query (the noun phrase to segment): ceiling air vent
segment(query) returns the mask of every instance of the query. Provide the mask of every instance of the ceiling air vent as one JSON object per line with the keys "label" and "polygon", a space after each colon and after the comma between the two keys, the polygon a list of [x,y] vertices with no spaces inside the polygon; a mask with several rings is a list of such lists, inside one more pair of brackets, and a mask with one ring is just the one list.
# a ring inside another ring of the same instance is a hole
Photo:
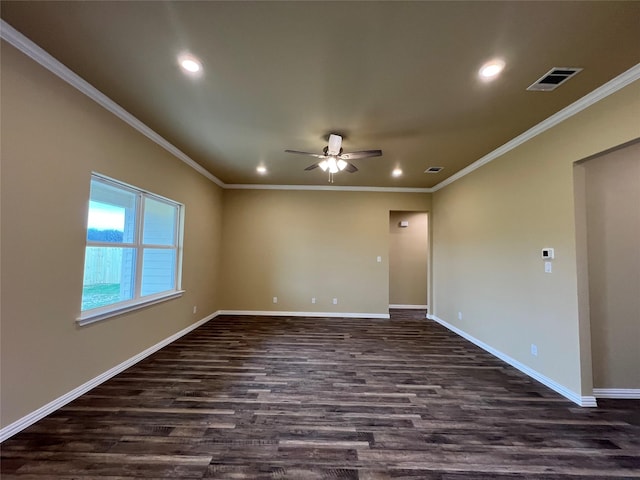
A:
{"label": "ceiling air vent", "polygon": [[433,166],[435,167],[430,167],[425,170],[424,173],[437,173],[441,171],[445,167]]}
{"label": "ceiling air vent", "polygon": [[527,88],[528,91],[552,91],[582,70],[582,68],[566,67],[555,67],[545,74],[539,79]]}

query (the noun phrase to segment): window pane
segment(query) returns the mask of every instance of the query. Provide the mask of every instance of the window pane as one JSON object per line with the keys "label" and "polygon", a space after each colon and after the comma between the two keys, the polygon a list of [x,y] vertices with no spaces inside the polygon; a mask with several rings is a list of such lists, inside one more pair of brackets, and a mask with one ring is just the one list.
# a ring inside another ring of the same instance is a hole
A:
{"label": "window pane", "polygon": [[91,182],[91,188],[87,228],[87,239],[93,241],[122,243],[133,243],[135,239],[136,211],[136,194],[125,189],[119,188],[94,178]]}
{"label": "window pane", "polygon": [[159,249],[145,248],[143,252],[142,282],[141,289],[141,295],[144,296],[171,290],[175,290],[175,279],[176,251],[173,249]]}
{"label": "window pane", "polygon": [[108,247],[86,247],[82,302],[82,311],[104,306],[132,299],[134,295],[136,254],[136,250],[132,248]]}
{"label": "window pane", "polygon": [[117,312],[121,308],[145,303],[145,297],[156,294],[173,293],[178,287],[179,241],[181,236],[178,232],[181,206],[170,200],[164,199],[125,184],[96,175],[92,175],[87,226],[87,241],[82,300],[82,320],[100,316],[104,313]]}
{"label": "window pane", "polygon": [[174,245],[175,241],[175,236],[177,216],[177,207],[151,198],[145,197],[143,238],[143,243],[147,245]]}

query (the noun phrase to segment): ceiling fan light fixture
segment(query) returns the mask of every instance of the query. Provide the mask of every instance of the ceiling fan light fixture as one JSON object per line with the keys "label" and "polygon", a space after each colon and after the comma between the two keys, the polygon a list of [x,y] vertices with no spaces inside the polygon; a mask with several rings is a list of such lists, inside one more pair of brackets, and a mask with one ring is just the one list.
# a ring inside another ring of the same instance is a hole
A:
{"label": "ceiling fan light fixture", "polygon": [[314,157],[321,160],[306,167],[305,171],[313,170],[319,167],[323,172],[329,172],[329,182],[333,184],[333,178],[334,174],[344,171],[351,173],[357,172],[358,168],[352,163],[350,163],[351,160],[382,156],[382,150],[367,150],[351,152],[344,152],[341,145],[342,141],[342,136],[333,134],[329,134],[328,139],[328,145],[322,150],[323,154],[312,153],[310,152],[286,149],[284,153],[289,153]]}
{"label": "ceiling fan light fixture", "polygon": [[337,173],[340,171],[336,158],[332,156],[327,159],[327,163],[328,169],[330,173]]}

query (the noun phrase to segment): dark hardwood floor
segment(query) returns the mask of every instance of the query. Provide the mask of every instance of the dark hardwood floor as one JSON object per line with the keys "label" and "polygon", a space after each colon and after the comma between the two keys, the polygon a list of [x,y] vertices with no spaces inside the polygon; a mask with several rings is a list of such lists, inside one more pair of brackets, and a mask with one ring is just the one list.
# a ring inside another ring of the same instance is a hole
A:
{"label": "dark hardwood floor", "polygon": [[1,479],[102,479],[148,478],[344,480],[425,479],[453,480],[486,479],[540,479],[555,480],[640,478],[640,401],[600,401],[600,408],[580,408],[423,316],[425,312],[393,311],[391,320],[220,316],[1,444]]}

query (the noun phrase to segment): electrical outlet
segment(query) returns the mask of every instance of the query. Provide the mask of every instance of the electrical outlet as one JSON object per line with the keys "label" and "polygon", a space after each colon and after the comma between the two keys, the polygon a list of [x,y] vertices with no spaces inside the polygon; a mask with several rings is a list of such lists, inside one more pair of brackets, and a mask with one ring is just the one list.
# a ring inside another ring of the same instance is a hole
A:
{"label": "electrical outlet", "polygon": [[193,314],[196,314],[197,312],[197,306],[193,306]]}
{"label": "electrical outlet", "polygon": [[380,263],[382,262],[382,258],[381,256],[377,256],[377,262]]}
{"label": "electrical outlet", "polygon": [[312,297],[311,302],[313,304],[317,303],[316,302],[316,297]]}
{"label": "electrical outlet", "polygon": [[458,320],[462,320],[463,319],[463,315],[462,312],[459,311],[458,314]]}
{"label": "electrical outlet", "polygon": [[533,356],[537,356],[538,354],[538,350],[537,345],[533,344],[531,344],[531,355]]}
{"label": "electrical outlet", "polygon": [[338,300],[337,298],[333,298],[333,304],[336,305],[338,304]]}
{"label": "electrical outlet", "polygon": [[552,262],[548,261],[545,261],[544,264],[544,272],[547,273],[552,273]]}
{"label": "electrical outlet", "polygon": [[279,297],[275,296],[273,298],[273,303],[276,304],[278,303],[278,298]]}

